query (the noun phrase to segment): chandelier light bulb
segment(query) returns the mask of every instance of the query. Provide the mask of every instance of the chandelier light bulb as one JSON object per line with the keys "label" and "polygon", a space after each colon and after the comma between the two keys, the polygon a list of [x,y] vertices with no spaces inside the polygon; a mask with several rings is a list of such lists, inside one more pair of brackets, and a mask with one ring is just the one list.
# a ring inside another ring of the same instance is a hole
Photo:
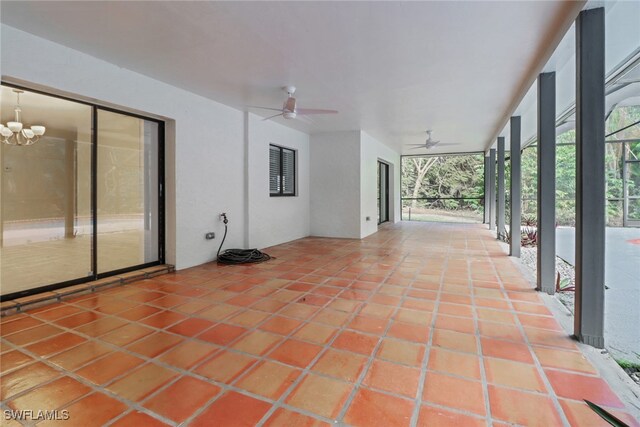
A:
{"label": "chandelier light bulb", "polygon": [[23,126],[22,123],[13,121],[7,123],[7,127],[13,132],[16,133],[21,131]]}

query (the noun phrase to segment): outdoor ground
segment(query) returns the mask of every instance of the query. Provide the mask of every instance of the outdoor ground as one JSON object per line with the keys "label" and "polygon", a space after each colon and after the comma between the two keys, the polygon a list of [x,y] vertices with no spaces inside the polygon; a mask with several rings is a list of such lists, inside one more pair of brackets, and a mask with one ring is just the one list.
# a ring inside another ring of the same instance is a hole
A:
{"label": "outdoor ground", "polygon": [[402,219],[407,221],[440,222],[471,223],[481,223],[483,218],[481,214],[471,210],[444,210],[434,209],[414,208],[409,211],[409,208],[405,208],[402,213]]}
{"label": "outdoor ground", "polygon": [[[606,232],[606,248],[605,283],[608,288],[605,292],[605,345],[615,358],[640,364],[640,228],[615,228],[607,227]],[[571,264],[575,264],[575,229],[571,227],[557,227],[557,255]]]}

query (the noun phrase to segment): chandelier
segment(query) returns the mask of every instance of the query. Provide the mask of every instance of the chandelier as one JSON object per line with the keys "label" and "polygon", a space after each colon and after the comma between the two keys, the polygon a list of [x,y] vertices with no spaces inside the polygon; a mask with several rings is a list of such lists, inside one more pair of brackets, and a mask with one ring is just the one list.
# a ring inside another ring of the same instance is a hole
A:
{"label": "chandelier", "polygon": [[46,128],[38,125],[30,126],[30,129],[25,129],[20,117],[22,111],[20,105],[20,94],[24,92],[22,90],[14,89],[13,92],[15,92],[17,97],[17,103],[14,110],[15,113],[15,117],[14,121],[9,121],[6,126],[0,123],[0,139],[4,144],[18,146],[28,146],[36,143],[45,132]]}

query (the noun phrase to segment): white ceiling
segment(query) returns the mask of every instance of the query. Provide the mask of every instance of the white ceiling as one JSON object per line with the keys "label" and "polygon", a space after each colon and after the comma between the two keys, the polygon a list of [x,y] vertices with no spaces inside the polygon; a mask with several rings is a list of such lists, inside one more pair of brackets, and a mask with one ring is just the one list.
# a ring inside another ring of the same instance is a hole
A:
{"label": "white ceiling", "polygon": [[[299,107],[338,109],[339,115],[313,117],[313,123],[276,120],[308,132],[361,129],[402,152],[416,154],[423,150],[406,150],[404,144],[423,142],[427,127],[434,129],[434,139],[460,144],[440,151],[483,151],[523,96],[571,21],[582,7],[582,2],[521,1],[517,2],[78,2],[1,2],[3,23],[46,38],[135,71],[241,109],[248,105],[280,106],[284,95],[279,87],[289,84],[296,85]],[[37,61],[37,53],[26,58]]]}

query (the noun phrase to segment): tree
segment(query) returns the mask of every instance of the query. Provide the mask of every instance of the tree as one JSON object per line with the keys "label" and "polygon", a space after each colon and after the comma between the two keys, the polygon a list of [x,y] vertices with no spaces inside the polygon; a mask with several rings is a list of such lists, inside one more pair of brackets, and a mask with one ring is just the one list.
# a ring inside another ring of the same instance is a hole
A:
{"label": "tree", "polygon": [[[434,208],[450,210],[465,210],[478,212],[482,210],[482,199],[484,192],[484,162],[483,155],[450,155],[448,156],[415,156],[403,158],[402,173],[402,197],[406,199],[412,199],[410,206],[412,209],[419,208]],[[476,199],[460,200],[463,198],[478,198]],[[429,199],[431,200],[417,200],[421,198]]]}
{"label": "tree", "polygon": [[438,159],[437,157],[412,157],[411,159],[416,171],[415,179],[413,187],[412,196],[412,208],[416,207],[417,200],[416,199],[418,196],[422,187],[423,180],[428,172],[436,163]]}

